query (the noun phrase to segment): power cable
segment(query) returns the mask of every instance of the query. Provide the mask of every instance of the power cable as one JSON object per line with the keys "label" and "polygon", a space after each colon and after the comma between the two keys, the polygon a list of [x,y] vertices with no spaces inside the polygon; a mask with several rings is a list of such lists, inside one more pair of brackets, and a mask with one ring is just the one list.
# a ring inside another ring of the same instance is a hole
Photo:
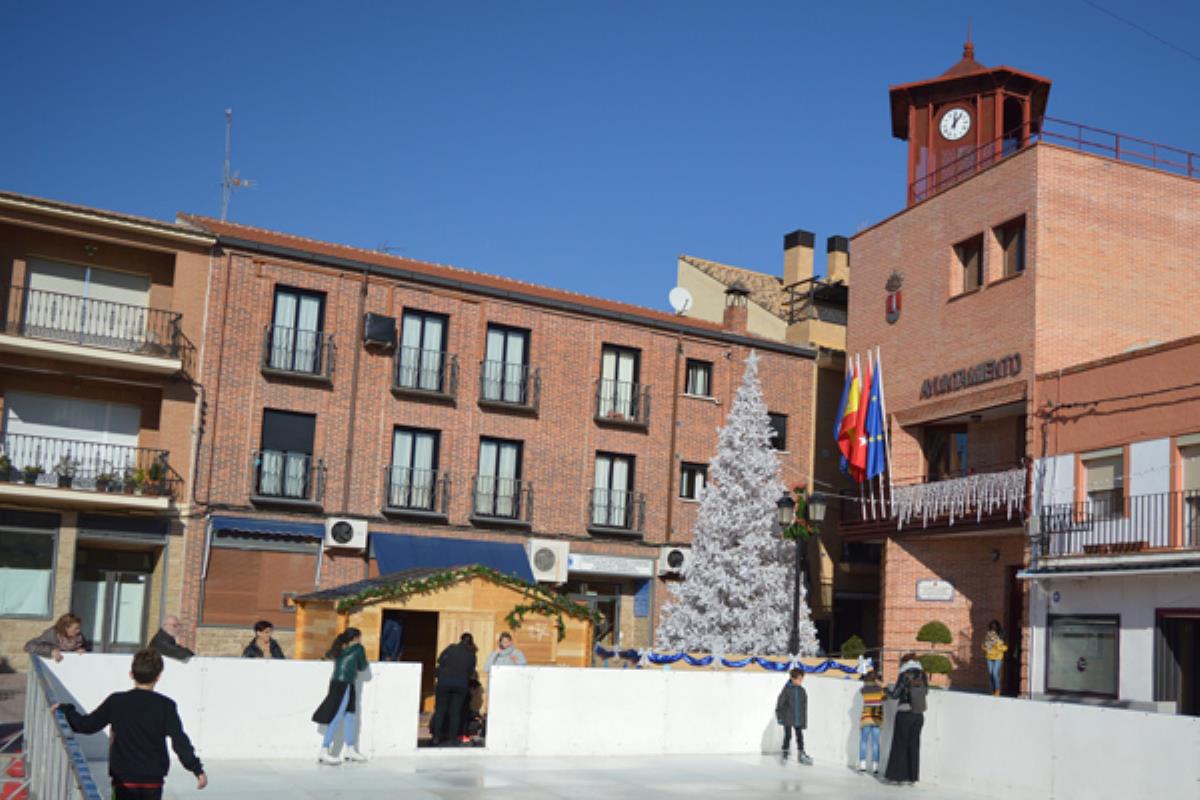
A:
{"label": "power cable", "polygon": [[1083,3],[1144,34],[1164,45],[1200,63],[1200,56],[1167,40],[1132,21],[1120,16],[1090,0],[1082,0]]}

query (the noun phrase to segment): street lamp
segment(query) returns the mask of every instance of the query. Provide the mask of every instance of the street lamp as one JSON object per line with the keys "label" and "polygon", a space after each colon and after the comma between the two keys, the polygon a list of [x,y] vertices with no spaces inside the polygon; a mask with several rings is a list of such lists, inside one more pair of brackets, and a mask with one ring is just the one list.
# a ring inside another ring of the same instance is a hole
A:
{"label": "street lamp", "polygon": [[816,492],[809,498],[804,487],[798,486],[793,488],[795,499],[790,495],[781,498],[777,503],[777,517],[783,530],[783,535],[795,543],[795,557],[793,591],[792,622],[788,648],[789,655],[797,655],[799,650],[799,610],[802,575],[805,569],[805,554],[808,538],[816,533],[816,528],[810,523],[823,521],[825,514],[825,497]]}

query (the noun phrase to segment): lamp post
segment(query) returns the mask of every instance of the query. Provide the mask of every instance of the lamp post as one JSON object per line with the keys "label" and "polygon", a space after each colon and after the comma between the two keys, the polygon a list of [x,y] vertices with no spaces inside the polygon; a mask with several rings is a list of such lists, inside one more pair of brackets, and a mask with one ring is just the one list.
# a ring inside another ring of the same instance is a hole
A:
{"label": "lamp post", "polygon": [[808,539],[817,532],[817,528],[811,523],[823,521],[825,510],[825,498],[817,492],[809,498],[804,487],[799,486],[792,488],[796,499],[789,495],[782,498],[777,503],[779,523],[783,529],[783,535],[795,543],[795,557],[793,591],[792,620],[788,649],[789,655],[797,655],[799,650],[799,608],[802,576],[805,568],[805,553]]}

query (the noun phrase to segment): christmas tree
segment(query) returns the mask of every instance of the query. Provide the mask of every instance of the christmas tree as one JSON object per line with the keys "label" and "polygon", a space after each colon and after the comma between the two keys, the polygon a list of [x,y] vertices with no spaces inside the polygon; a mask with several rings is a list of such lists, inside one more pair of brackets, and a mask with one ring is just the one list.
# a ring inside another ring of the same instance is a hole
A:
{"label": "christmas tree", "polygon": [[[785,543],[777,527],[777,502],[788,492],[780,477],[779,459],[770,443],[772,432],[758,377],[758,357],[752,351],[725,426],[719,431],[718,452],[709,464],[708,478],[693,533],[692,560],[681,581],[672,588],[657,635],[658,649],[772,655],[786,653],[791,625],[793,543]],[[800,603],[800,655],[814,655],[818,643],[803,594]]]}

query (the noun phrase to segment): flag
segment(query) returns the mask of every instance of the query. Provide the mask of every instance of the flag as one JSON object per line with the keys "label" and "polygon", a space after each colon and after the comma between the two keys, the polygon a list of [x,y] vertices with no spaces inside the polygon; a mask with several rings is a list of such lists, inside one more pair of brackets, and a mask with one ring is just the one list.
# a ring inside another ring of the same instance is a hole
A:
{"label": "flag", "polygon": [[846,376],[846,380],[839,412],[836,436],[837,446],[841,453],[842,470],[848,474],[849,465],[854,445],[857,439],[854,428],[857,421],[861,387],[857,376],[851,363]]}
{"label": "flag", "polygon": [[862,371],[855,421],[853,425],[854,438],[849,459],[850,478],[858,483],[862,483],[865,478],[867,459],[867,437],[865,429],[868,405],[867,400],[871,392],[872,380],[870,365]]}
{"label": "flag", "polygon": [[866,479],[870,480],[886,472],[886,445],[884,435],[884,418],[881,389],[883,377],[880,361],[876,361],[874,374],[867,404],[866,420],[864,429],[867,439],[865,474]]}

